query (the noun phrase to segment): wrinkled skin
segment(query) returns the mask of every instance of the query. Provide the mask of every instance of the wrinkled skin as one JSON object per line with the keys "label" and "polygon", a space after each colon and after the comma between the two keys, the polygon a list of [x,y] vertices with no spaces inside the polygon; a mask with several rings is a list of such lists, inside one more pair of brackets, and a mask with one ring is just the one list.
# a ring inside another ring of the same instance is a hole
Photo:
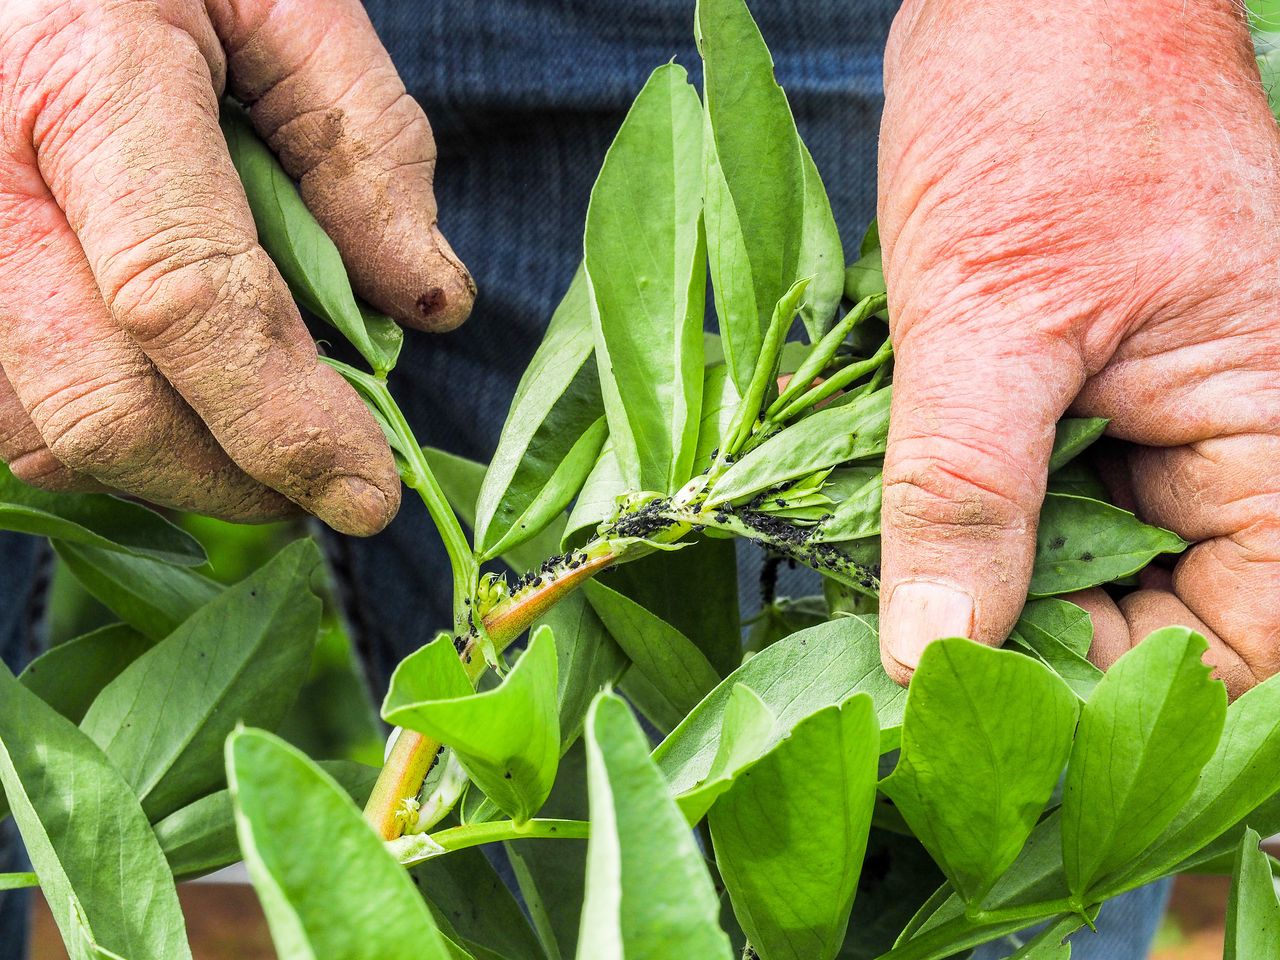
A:
{"label": "wrinkled skin", "polygon": [[1261,87],[1241,6],[1226,0],[1086,0],[1071,4],[1027,4],[1017,0],[909,0],[894,25],[886,61],[887,102],[882,132],[879,209],[897,360],[884,507],[883,660],[896,679],[907,680],[928,640],[958,634],[995,645],[1008,633],[1025,598],[1055,421],[1065,413],[1112,418],[1107,433],[1131,444],[1109,479],[1141,516],[1194,542],[1170,575],[1156,573],[1117,606],[1100,590],[1073,597],[1094,615],[1097,661],[1106,666],[1151,630],[1174,622],[1198,629],[1212,644],[1207,657],[1234,695],[1280,669],[1280,142]]}
{"label": "wrinkled skin", "polygon": [[51,489],[115,489],[162,504],[244,521],[263,520],[306,509],[345,533],[368,534],[384,527],[399,507],[400,485],[391,454],[374,420],[339,375],[322,364],[284,283],[257,241],[254,224],[218,127],[218,103],[224,88],[250,106],[253,122],[300,184],[305,201],[338,245],[360,294],[401,322],[421,329],[449,329],[467,317],[474,294],[473,282],[438,230],[432,189],[435,149],[427,119],[407,93],[357,0],[7,0],[0,8],[0,455],[25,481]]}

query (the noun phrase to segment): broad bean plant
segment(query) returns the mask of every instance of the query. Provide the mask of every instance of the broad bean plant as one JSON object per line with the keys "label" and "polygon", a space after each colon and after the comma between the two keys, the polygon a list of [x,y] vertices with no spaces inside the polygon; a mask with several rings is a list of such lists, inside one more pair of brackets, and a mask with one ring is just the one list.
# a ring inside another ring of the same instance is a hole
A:
{"label": "broad bean plant", "polygon": [[[893,385],[885,290],[875,226],[846,258],[821,178],[799,135],[764,42],[742,0],[699,0],[695,22],[705,81],[700,94],[676,62],[656,68],[621,126],[590,197],[581,263],[515,396],[488,466],[421,447],[392,396],[400,331],[356,301],[337,252],[234,103],[224,108],[225,133],[265,244],[299,300],[346,339],[369,369],[331,360],[368,403],[448,549],[454,621],[396,668],[380,712],[393,730],[382,769],[312,759],[273,732],[305,681],[321,620],[322,554],[303,538],[230,587],[202,575],[203,547],[157,512],[108,495],[40,493],[0,471],[0,527],[49,538],[68,571],[120,621],[50,649],[17,677],[0,669],[0,780],[35,873],[0,876],[3,887],[40,885],[73,959],[179,960],[191,956],[174,882],[244,860],[284,960],[635,960],[639,958],[805,960],[945,960],[994,940],[1021,960],[1063,960],[1112,897],[1180,871],[1234,873],[1226,957],[1276,957],[1280,910],[1259,836],[1280,831],[1280,681],[1264,682],[1233,703],[1202,661],[1206,641],[1179,625],[1151,634],[1104,675],[1090,663],[1091,618],[1060,595],[1102,584],[1120,584],[1185,542],[1115,506],[1080,453],[1106,429],[1104,420],[1060,422],[1027,604],[1004,650],[949,638],[928,648],[908,691],[882,672],[875,628],[881,472]],[[735,557],[744,542],[817,571],[818,596],[772,597],[742,624]],[[708,276],[718,332],[705,333]]]}

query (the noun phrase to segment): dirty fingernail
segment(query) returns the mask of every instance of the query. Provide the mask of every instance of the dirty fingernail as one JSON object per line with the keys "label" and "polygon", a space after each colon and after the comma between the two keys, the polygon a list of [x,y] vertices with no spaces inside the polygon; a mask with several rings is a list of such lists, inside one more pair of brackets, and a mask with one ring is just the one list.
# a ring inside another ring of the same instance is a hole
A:
{"label": "dirty fingernail", "polygon": [[913,670],[917,667],[926,646],[935,640],[948,637],[969,637],[973,627],[974,603],[972,596],[955,585],[932,580],[914,580],[900,583],[893,591],[882,628],[888,651],[901,665]]}

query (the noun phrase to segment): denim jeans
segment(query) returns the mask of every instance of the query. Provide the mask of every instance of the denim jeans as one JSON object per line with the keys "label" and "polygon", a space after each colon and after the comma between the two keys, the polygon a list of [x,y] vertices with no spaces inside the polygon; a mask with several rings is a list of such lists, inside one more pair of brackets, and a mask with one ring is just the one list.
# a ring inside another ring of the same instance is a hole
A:
{"label": "denim jeans", "polygon": [[[472,319],[460,330],[440,336],[410,335],[395,377],[396,393],[424,443],[484,461],[491,455],[514,388],[577,264],[589,192],[608,145],[648,73],[674,56],[701,82],[692,38],[694,0],[366,0],[368,10],[412,94],[422,103],[433,125],[439,153],[436,188],[443,231],[476,278],[480,293]],[[882,52],[897,0],[753,0],[753,8],[792,104],[800,129],[823,175],[847,250],[854,250],[874,210],[877,134],[882,102]],[[383,684],[395,663],[449,621],[447,561],[423,508],[410,496],[397,520],[378,538],[340,542],[360,648],[375,684]],[[1077,952],[1076,957],[1140,960],[1160,911],[1161,897],[1134,898],[1132,909],[1107,908],[1097,954]],[[35,562],[31,545],[15,537],[0,539],[0,639],[9,638],[5,656],[16,667],[18,636],[8,618],[23,608]],[[0,960],[19,960],[21,930],[3,920],[18,898],[0,893]]]}

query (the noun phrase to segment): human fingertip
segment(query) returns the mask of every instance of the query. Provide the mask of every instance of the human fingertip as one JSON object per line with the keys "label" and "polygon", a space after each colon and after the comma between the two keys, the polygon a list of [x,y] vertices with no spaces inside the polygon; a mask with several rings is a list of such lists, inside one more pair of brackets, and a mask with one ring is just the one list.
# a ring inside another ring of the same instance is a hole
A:
{"label": "human fingertip", "polygon": [[891,589],[881,625],[881,643],[886,670],[897,682],[904,683],[918,666],[926,647],[935,640],[950,637],[970,637],[973,631],[975,603],[972,593],[960,585],[940,579],[911,579],[899,583]]}
{"label": "human fingertip", "polygon": [[397,514],[400,503],[400,486],[398,480],[393,484],[378,482],[354,475],[345,475],[330,479],[309,506],[313,513],[337,532],[360,537],[370,536],[383,530]]}

